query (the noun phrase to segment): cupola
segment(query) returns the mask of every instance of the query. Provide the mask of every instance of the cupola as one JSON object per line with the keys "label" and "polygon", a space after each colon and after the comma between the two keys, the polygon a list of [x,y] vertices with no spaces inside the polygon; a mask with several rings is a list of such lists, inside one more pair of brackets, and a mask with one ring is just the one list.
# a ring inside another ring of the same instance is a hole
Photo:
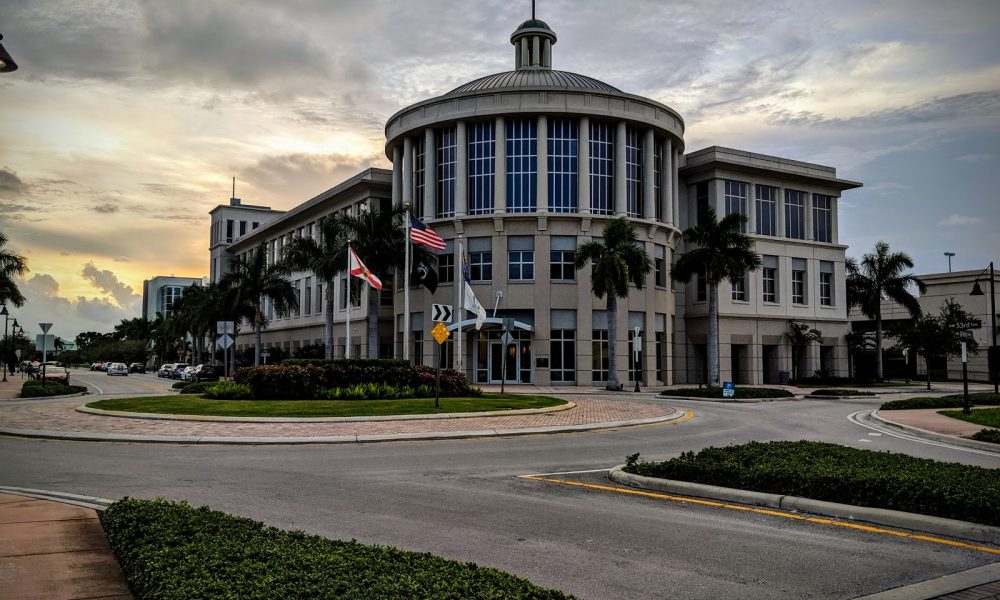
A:
{"label": "cupola", "polygon": [[552,69],[552,46],[557,42],[557,36],[545,22],[534,17],[534,2],[532,12],[532,18],[522,23],[511,36],[510,40],[515,48],[515,70]]}

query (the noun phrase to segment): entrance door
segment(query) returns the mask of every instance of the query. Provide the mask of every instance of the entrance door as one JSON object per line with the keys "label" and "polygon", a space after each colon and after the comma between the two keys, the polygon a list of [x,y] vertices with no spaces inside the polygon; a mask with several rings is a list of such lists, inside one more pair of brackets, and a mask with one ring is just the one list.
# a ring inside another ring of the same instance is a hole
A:
{"label": "entrance door", "polygon": [[531,383],[531,360],[530,339],[521,339],[520,333],[512,333],[515,339],[515,343],[505,348],[499,337],[500,333],[490,335],[488,347],[488,362],[489,384],[500,384],[502,380],[508,383],[520,383],[524,382]]}

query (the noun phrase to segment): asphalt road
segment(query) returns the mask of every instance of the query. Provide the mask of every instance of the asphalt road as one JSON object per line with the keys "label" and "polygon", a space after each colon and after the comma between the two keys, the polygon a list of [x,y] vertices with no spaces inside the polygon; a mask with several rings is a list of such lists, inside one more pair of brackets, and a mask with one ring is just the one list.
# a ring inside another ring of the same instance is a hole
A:
{"label": "asphalt road", "polygon": [[[870,401],[802,401],[738,405],[670,400],[669,404],[695,411],[695,418],[684,423],[585,433],[468,440],[315,446],[191,446],[43,441],[0,437],[0,484],[110,497],[163,497],[183,500],[330,537],[391,545],[500,568],[585,598],[851,598],[1000,560],[996,554],[731,509],[700,506],[597,489],[523,479],[518,475],[575,471],[555,478],[611,486],[603,472],[634,451],[655,460],[708,446],[756,440],[808,439],[1000,468],[1000,458],[873,433],[846,419],[854,411],[878,406]],[[73,376],[110,394],[158,392],[170,384],[151,375],[122,378],[84,373]]]}

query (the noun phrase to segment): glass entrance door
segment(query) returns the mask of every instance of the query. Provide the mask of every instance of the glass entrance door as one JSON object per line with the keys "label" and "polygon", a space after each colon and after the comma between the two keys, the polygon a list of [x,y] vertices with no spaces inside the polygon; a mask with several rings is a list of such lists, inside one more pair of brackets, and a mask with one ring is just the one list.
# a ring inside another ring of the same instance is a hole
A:
{"label": "glass entrance door", "polygon": [[477,370],[477,383],[500,384],[503,380],[507,383],[529,383],[533,380],[532,365],[532,352],[529,332],[511,332],[515,342],[505,348],[501,340],[502,332],[492,331],[486,334],[480,334],[479,343],[475,346]]}

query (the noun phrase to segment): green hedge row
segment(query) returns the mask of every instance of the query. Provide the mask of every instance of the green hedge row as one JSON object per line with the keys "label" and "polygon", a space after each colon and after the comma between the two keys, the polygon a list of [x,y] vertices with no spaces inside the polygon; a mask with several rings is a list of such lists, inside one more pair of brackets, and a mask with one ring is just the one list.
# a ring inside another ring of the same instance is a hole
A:
{"label": "green hedge row", "polygon": [[100,518],[135,600],[153,599],[167,600],[208,599],[325,599],[342,598],[365,599],[396,598],[461,599],[559,599],[572,598],[558,591],[542,588],[524,579],[494,569],[444,559],[429,554],[404,551],[390,547],[371,546],[274,529],[256,521],[182,503],[127,499],[113,503]]}
{"label": "green hedge row", "polygon": [[[794,397],[794,394],[784,389],[779,388],[742,387],[737,386],[735,392],[735,398],[779,398]],[[703,387],[701,388],[690,388],[668,389],[661,392],[661,395],[674,397],[723,398],[723,389],[720,387]]]}
{"label": "green hedge row", "polygon": [[626,471],[640,475],[770,493],[796,496],[862,506],[899,510],[996,526],[1000,525],[1000,470],[917,458],[901,454],[858,449],[820,442],[799,441],[795,442],[757,442],[684,453],[678,458],[656,463],[638,462],[638,454],[628,457]]}
{"label": "green hedge row", "polygon": [[985,428],[972,435],[972,439],[996,444],[1000,444],[1000,430],[988,428]]}
{"label": "green hedge row", "polygon": [[85,386],[69,385],[54,381],[32,380],[26,380],[22,386],[21,393],[21,397],[29,398],[67,395],[86,392],[87,388]]}
{"label": "green hedge row", "polygon": [[831,396],[835,397],[844,396],[875,396],[877,393],[852,389],[836,388],[826,388],[822,389],[818,389],[810,393],[810,395],[819,396]]}
{"label": "green hedge row", "polygon": [[[962,394],[954,394],[940,397],[918,397],[907,399],[890,401],[881,405],[880,410],[895,410],[945,408],[960,408],[964,406],[964,398]],[[1000,405],[1000,395],[990,392],[970,393],[970,402],[974,405]]]}

